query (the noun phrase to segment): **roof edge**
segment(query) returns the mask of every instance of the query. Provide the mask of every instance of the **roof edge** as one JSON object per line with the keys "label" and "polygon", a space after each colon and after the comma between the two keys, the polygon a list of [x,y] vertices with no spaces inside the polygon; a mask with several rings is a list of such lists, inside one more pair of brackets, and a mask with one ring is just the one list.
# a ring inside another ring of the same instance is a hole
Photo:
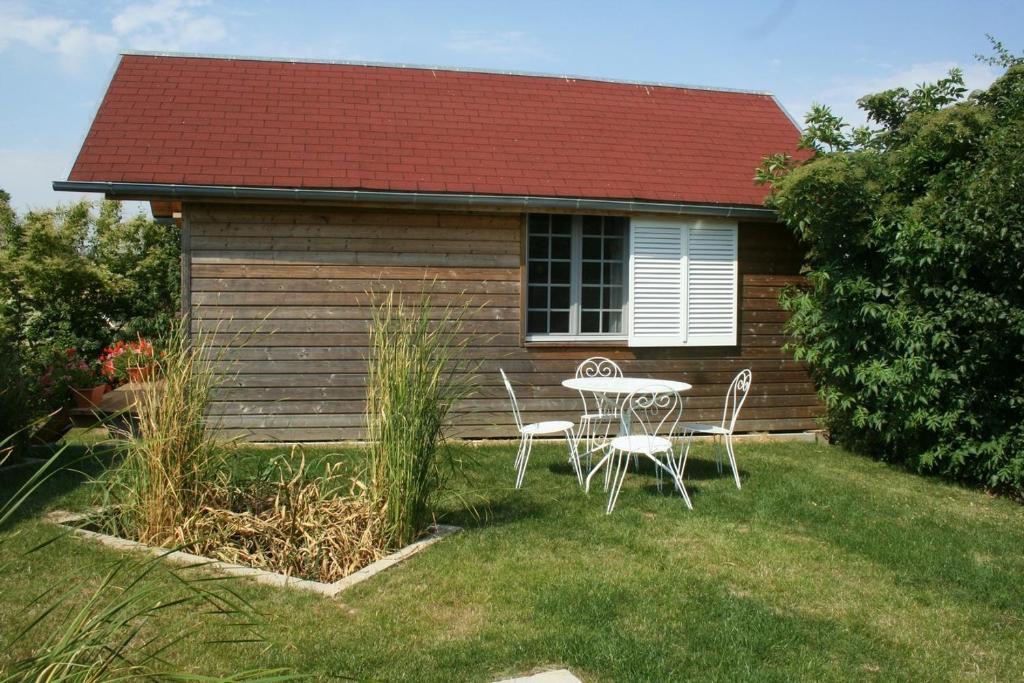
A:
{"label": "roof edge", "polygon": [[133,51],[129,50],[119,53],[123,56],[163,57],[178,58],[217,59],[236,61],[254,61],[305,64],[318,64],[443,71],[570,80],[577,80],[617,84],[719,92],[764,96],[775,98],[774,94],[768,91],[665,82],[659,82],[608,78],[575,74],[558,74],[552,73],[451,66],[352,60],[334,60],[322,59],[235,55],[211,53],[188,53],[168,51]]}
{"label": "roof edge", "polygon": [[285,188],[89,181],[69,181],[52,181],[54,191],[63,191],[104,193],[111,198],[146,196],[183,199],[222,198],[249,199],[269,199],[298,201],[367,202],[390,204],[517,208],[525,210],[555,209],[589,211],[611,210],[632,213],[643,213],[703,215],[732,218],[775,218],[777,211],[764,207],[623,200],[551,197],[518,195],[470,194],[416,192]]}

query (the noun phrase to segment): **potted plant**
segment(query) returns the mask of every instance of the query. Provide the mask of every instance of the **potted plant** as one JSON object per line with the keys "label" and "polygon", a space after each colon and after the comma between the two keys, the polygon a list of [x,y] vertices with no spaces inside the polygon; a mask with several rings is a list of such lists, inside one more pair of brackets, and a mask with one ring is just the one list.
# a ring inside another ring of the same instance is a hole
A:
{"label": "potted plant", "polygon": [[153,345],[150,341],[140,337],[137,341],[130,342],[120,341],[106,348],[100,358],[101,369],[104,375],[110,380],[122,383],[131,383],[148,381],[153,376],[156,367],[155,360],[156,355]]}
{"label": "potted plant", "polygon": [[74,349],[68,349],[66,353],[66,362],[62,370],[63,379],[70,388],[73,397],[77,408],[91,408],[98,407],[101,400],[109,387],[102,376],[96,363],[87,361],[79,356]]}

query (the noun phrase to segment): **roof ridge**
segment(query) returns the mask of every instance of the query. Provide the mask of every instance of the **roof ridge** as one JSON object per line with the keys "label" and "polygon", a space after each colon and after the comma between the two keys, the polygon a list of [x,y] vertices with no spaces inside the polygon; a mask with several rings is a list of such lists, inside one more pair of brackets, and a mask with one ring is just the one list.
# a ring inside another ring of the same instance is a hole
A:
{"label": "roof ridge", "polygon": [[210,53],[193,53],[166,51],[144,51],[126,50],[119,54],[126,56],[139,56],[181,58],[214,59],[242,61],[254,61],[301,64],[319,64],[372,67],[376,68],[409,69],[487,74],[509,76],[546,78],[565,80],[579,80],[595,82],[642,86],[731,93],[772,97],[778,102],[777,97],[769,91],[675,83],[621,79],[573,74],[561,74],[512,70],[500,70],[477,67],[466,67],[352,60],[339,60],[237,55]]}

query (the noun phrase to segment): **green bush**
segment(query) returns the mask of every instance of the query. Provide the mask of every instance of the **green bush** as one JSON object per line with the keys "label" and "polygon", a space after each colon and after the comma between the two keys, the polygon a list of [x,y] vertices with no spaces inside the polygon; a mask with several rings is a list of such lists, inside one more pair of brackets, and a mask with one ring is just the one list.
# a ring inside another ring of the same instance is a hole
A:
{"label": "green bush", "polygon": [[0,334],[0,438],[3,442],[0,446],[0,464],[16,460],[23,454],[27,441],[30,421],[35,411],[25,410],[31,398],[30,391],[18,348],[7,335]]}
{"label": "green bush", "polygon": [[28,361],[39,364],[54,353],[74,348],[93,358],[114,340],[156,335],[165,330],[179,309],[179,231],[176,227],[158,225],[140,215],[123,221],[118,202],[101,202],[97,210],[92,202],[84,201],[50,210],[30,212],[20,219],[9,207],[9,196],[0,190],[0,221],[3,233],[0,248],[0,329],[20,341]]}
{"label": "green bush", "polygon": [[935,84],[887,91],[859,101],[875,128],[851,130],[822,106],[809,113],[803,143],[814,155],[802,165],[780,156],[767,159],[758,177],[774,186],[769,202],[806,245],[809,288],[784,293],[783,306],[793,313],[789,324],[795,355],[810,365],[826,405],[828,426],[839,440],[862,451],[932,473],[938,473],[1017,494],[1024,493],[1024,65],[995,44],[1006,73],[986,91],[967,95],[959,71]]}
{"label": "green bush", "polygon": [[[179,229],[157,224],[140,215],[123,221],[118,202],[80,202],[50,210],[29,212],[21,218],[10,206],[10,196],[0,189],[0,333],[5,351],[0,374],[0,435],[6,435],[10,425],[33,420],[56,408],[69,397],[66,391],[45,393],[38,385],[55,359],[63,356],[68,349],[77,349],[84,358],[93,359],[115,339],[135,339],[139,336],[154,336],[169,328],[179,308]],[[13,422],[5,422],[7,415],[19,417]]]}

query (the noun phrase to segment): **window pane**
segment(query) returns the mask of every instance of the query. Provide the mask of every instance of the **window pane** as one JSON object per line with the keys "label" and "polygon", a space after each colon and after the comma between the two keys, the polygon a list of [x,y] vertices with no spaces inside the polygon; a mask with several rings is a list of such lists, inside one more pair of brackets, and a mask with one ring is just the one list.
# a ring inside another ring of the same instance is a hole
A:
{"label": "window pane", "polygon": [[551,282],[559,284],[570,284],[571,280],[571,264],[568,260],[563,262],[551,262]]}
{"label": "window pane", "polygon": [[628,218],[622,217],[605,217],[604,220],[605,230],[606,234],[624,236]]}
{"label": "window pane", "polygon": [[548,263],[543,261],[538,262],[534,261],[530,261],[528,269],[528,281],[532,284],[546,284],[548,281]]}
{"label": "window pane", "polygon": [[600,313],[593,311],[583,311],[581,314],[581,320],[580,329],[581,333],[600,333]]}
{"label": "window pane", "polygon": [[604,280],[605,284],[615,284],[620,285],[624,283],[624,270],[621,263],[606,263],[604,266]]}
{"label": "window pane", "polygon": [[603,289],[604,295],[602,305],[603,308],[614,309],[618,309],[622,307],[622,287],[607,287]]}
{"label": "window pane", "polygon": [[541,235],[531,235],[529,239],[528,252],[529,259],[544,259],[548,257],[548,249],[549,241],[548,237]]}
{"label": "window pane", "polygon": [[601,238],[597,237],[583,237],[582,258],[585,259],[601,259]]}
{"label": "window pane", "polygon": [[584,285],[591,284],[600,284],[601,280],[601,263],[594,263],[584,262],[582,265],[582,282]]}
{"label": "window pane", "polygon": [[600,287],[582,287],[582,307],[585,309],[596,309],[601,308],[601,299],[600,295],[601,289]]}
{"label": "window pane", "polygon": [[572,227],[572,216],[568,215],[552,215],[551,217],[552,232],[556,234],[570,234]]}
{"label": "window pane", "polygon": [[547,287],[539,286],[529,286],[528,303],[528,307],[532,309],[540,309],[547,308],[548,303],[547,296]]}
{"label": "window pane", "polygon": [[604,252],[603,257],[607,260],[620,261],[623,257],[623,246],[624,240],[620,238],[606,238],[604,241]]}
{"label": "window pane", "polygon": [[554,259],[563,259],[567,260],[571,258],[571,237],[553,237],[551,241],[551,257]]}
{"label": "window pane", "polygon": [[603,222],[601,216],[582,216],[582,228],[584,235],[600,235]]}
{"label": "window pane", "polygon": [[550,307],[553,309],[566,309],[570,308],[570,287],[551,287],[551,292]]}
{"label": "window pane", "polygon": [[569,333],[569,315],[568,311],[563,312],[555,311],[550,312],[550,327],[549,332],[554,333]]}
{"label": "window pane", "polygon": [[622,329],[622,314],[618,311],[605,313],[603,315],[603,331],[607,333],[621,333]]}
{"label": "window pane", "polygon": [[549,216],[542,214],[530,214],[528,221],[529,230],[541,230],[546,232],[549,225]]}
{"label": "window pane", "polygon": [[527,319],[527,332],[531,334],[542,334],[547,333],[547,315],[546,311],[529,311]]}

